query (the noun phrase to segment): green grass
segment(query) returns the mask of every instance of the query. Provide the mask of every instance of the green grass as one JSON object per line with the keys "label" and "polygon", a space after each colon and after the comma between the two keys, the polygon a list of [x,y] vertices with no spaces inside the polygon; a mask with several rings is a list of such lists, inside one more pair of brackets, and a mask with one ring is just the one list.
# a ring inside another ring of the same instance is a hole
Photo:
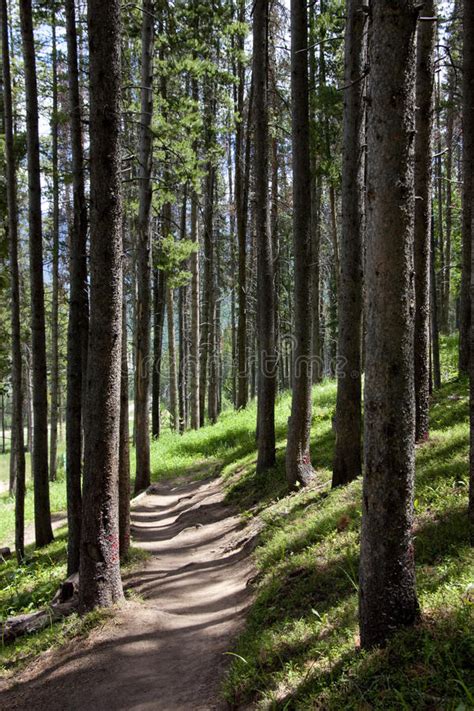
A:
{"label": "green grass", "polygon": [[[13,558],[0,566],[0,621],[16,615],[32,612],[39,609],[48,607],[57,590],[66,577],[67,536],[66,529],[59,529],[55,541],[43,549],[35,551],[32,545],[28,547],[23,565],[19,567]],[[84,635],[95,626],[111,616],[111,612],[95,611],[81,618],[76,614],[53,624],[41,632],[20,638],[12,644],[5,645],[0,641],[0,675],[12,673],[32,659],[40,652],[60,645],[72,638]],[[128,572],[148,555],[140,549],[132,548],[128,559],[122,566],[122,572]]]}
{"label": "green grass", "polygon": [[[14,512],[15,504],[14,499],[7,494],[9,493],[0,494],[0,544],[6,544],[11,545],[14,541],[14,524],[15,516]],[[66,491],[64,471],[62,469],[58,471],[58,479],[50,484],[50,493],[51,509],[52,513],[62,512],[66,510]],[[25,502],[25,525],[33,523],[34,519],[34,508],[33,487],[31,481],[28,481]]]}
{"label": "green grass", "polygon": [[[153,480],[193,475],[194,479],[222,472],[229,502],[238,506],[245,517],[259,515],[265,524],[256,553],[255,597],[245,630],[235,646],[228,651],[233,661],[222,689],[231,707],[246,706],[259,709],[387,710],[408,709],[461,711],[474,708],[474,591],[474,551],[466,513],[468,489],[468,382],[455,380],[457,341],[451,338],[442,341],[443,377],[449,380],[432,400],[430,441],[417,448],[416,517],[416,552],[418,593],[424,616],[416,628],[400,632],[383,651],[361,652],[358,646],[357,601],[361,481],[333,492],[329,488],[334,440],[331,423],[335,408],[336,385],[329,381],[315,388],[312,442],[312,458],[318,475],[313,487],[288,494],[284,472],[284,454],[290,398],[287,393],[279,396],[276,411],[277,465],[264,476],[256,476],[255,403],[242,412],[225,411],[217,424],[181,436],[167,431],[151,448]],[[22,611],[47,602],[64,574],[64,539],[60,539],[45,551],[35,554],[31,567],[16,572],[13,561],[0,570],[0,586],[8,591],[0,594],[0,614]],[[4,669],[10,669],[52,643],[56,635],[60,641],[87,632],[88,626],[101,620],[72,618],[53,634],[54,627],[25,641],[26,649],[10,647],[3,656]]]}
{"label": "green grass", "polygon": [[[418,593],[423,612],[422,622],[414,629],[400,632],[385,649],[363,654],[358,647],[357,601],[361,481],[335,491],[329,491],[331,442],[330,417],[336,402],[332,399],[321,409],[320,389],[315,390],[316,415],[313,424],[313,457],[318,467],[318,480],[311,489],[284,496],[284,461],[280,453],[277,467],[264,477],[256,477],[253,467],[246,468],[241,482],[230,480],[229,497],[238,502],[244,490],[243,509],[252,498],[252,493],[275,491],[276,495],[259,512],[266,525],[256,555],[257,568],[256,597],[245,630],[235,649],[230,651],[234,659],[223,690],[232,708],[248,705],[260,709],[335,709],[474,709],[474,597],[474,551],[466,513],[468,486],[468,410],[467,381],[447,383],[436,395],[431,409],[431,439],[417,450],[416,523],[416,549]],[[334,392],[326,385],[322,391],[333,399]]]}

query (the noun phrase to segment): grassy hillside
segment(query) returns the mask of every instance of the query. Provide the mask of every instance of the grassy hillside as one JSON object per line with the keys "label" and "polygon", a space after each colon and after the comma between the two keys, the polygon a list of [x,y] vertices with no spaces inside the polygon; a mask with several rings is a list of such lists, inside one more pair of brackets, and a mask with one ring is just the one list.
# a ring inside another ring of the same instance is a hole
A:
{"label": "grassy hillside", "polygon": [[225,684],[225,695],[232,705],[256,704],[261,709],[461,709],[474,708],[474,586],[474,556],[466,513],[468,482],[468,405],[466,381],[445,385],[434,400],[431,415],[432,428],[430,441],[417,449],[416,523],[415,528],[418,590],[424,619],[417,629],[400,633],[386,650],[362,654],[358,648],[357,603],[361,481],[335,492],[329,489],[332,436],[330,426],[334,403],[333,385],[316,389],[313,453],[319,476],[313,487],[289,496],[269,494],[284,490],[282,452],[277,470],[258,480],[250,463],[240,481],[229,476],[229,498],[247,508],[259,499],[259,492],[265,492],[266,504],[257,508],[266,525],[256,556],[259,571],[255,587],[256,597],[245,632],[234,651],[234,663]]}

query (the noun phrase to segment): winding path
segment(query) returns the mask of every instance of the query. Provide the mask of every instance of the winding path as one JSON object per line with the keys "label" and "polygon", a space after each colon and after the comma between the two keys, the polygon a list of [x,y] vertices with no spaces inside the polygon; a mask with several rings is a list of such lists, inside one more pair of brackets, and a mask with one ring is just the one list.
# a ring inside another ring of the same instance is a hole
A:
{"label": "winding path", "polygon": [[42,655],[35,664],[16,677],[15,682],[0,682],[0,708],[58,711],[204,711],[225,708],[219,701],[219,689],[235,638],[241,628],[250,599],[248,582],[253,572],[250,553],[255,546],[257,531],[243,526],[235,511],[224,505],[222,486],[219,478],[179,485],[160,484],[135,503],[132,516],[134,544],[150,552],[151,558],[124,581],[127,588],[132,588],[140,598],[127,602],[112,620],[83,640]]}

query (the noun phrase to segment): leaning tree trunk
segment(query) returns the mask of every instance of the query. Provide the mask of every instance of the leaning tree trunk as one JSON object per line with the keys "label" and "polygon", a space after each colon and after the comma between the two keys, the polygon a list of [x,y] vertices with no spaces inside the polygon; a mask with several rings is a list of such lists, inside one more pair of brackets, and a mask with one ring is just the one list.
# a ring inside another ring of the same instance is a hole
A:
{"label": "leaning tree trunk", "polygon": [[[430,272],[431,250],[431,201],[432,125],[434,94],[434,51],[436,36],[436,23],[432,21],[419,22],[417,37],[416,121],[415,156],[415,238],[414,249],[415,271],[415,361],[416,439],[422,441],[428,439],[429,429],[430,369]],[[435,15],[435,3],[431,0],[422,7],[428,18]]]}
{"label": "leaning tree trunk", "polygon": [[269,154],[268,55],[268,21],[269,5],[268,0],[256,0],[254,7],[253,35],[254,43],[253,71],[254,93],[254,132],[255,222],[257,245],[257,321],[259,364],[257,429],[258,445],[257,472],[275,465],[275,399],[277,367],[275,341],[274,272],[272,242],[270,231],[268,192]]}
{"label": "leaning tree trunk", "polygon": [[470,355],[471,302],[470,297],[471,280],[472,228],[472,191],[474,187],[473,171],[474,157],[474,120],[472,114],[472,107],[474,103],[474,74],[472,54],[473,34],[468,31],[472,26],[472,3],[464,0],[464,36],[463,97],[463,151],[462,155],[463,171],[462,229],[462,272],[460,297],[459,326],[460,335],[459,348],[459,372],[466,375],[469,369]]}
{"label": "leaning tree trunk", "polygon": [[38,102],[36,67],[31,0],[20,0],[20,16],[24,62],[28,168],[29,232],[31,315],[33,373],[33,442],[32,467],[34,486],[35,530],[36,545],[41,548],[53,540],[51,522],[48,471],[48,412],[44,293],[41,197]]}
{"label": "leaning tree trunk", "polygon": [[342,182],[342,232],[340,246],[340,268],[338,294],[338,355],[343,369],[338,375],[338,383],[336,413],[336,440],[332,483],[333,487],[345,484],[361,475],[361,432],[362,428],[361,409],[361,338],[362,316],[362,264],[364,221],[365,155],[365,109],[364,105],[365,83],[363,79],[366,69],[366,26],[367,10],[364,0],[347,0],[346,9],[347,20],[345,42],[344,136]]}
{"label": "leaning tree trunk", "polygon": [[288,483],[292,488],[298,483],[306,486],[314,475],[310,454],[310,442],[312,411],[312,371],[311,367],[312,349],[311,228],[311,211],[307,203],[311,184],[310,161],[308,69],[308,62],[306,48],[308,43],[307,22],[307,0],[291,0],[291,14],[292,140],[293,168],[293,232],[294,254],[294,283],[296,362],[294,373],[291,416],[289,420],[286,456],[286,475]]}
{"label": "leaning tree trunk", "polygon": [[[412,539],[415,435],[414,360],[413,337],[414,291],[413,269],[414,207],[415,49],[417,14],[415,0],[379,0],[373,4],[369,57],[370,75],[368,124],[367,219],[367,250],[366,273],[367,303],[367,332],[364,425],[365,439],[365,467],[361,540],[360,583],[360,625],[361,645],[366,648],[384,642],[398,627],[414,624],[419,614],[415,585],[414,551]],[[391,110],[395,96],[397,110]]]}
{"label": "leaning tree trunk", "polygon": [[81,611],[112,605],[123,597],[120,568],[118,505],[120,397],[121,389],[122,317],[122,222],[120,132],[121,116],[121,41],[120,0],[88,0],[88,13],[90,74],[91,200],[91,295],[87,401],[86,405],[83,522],[81,545],[79,596]]}
{"label": "leaning tree trunk", "polygon": [[71,138],[73,205],[73,217],[70,235],[70,279],[69,316],[67,342],[66,466],[68,530],[68,576],[79,571],[82,507],[81,479],[82,461],[82,423],[86,377],[88,337],[87,246],[87,208],[85,196],[84,160],[83,151],[82,116],[80,101],[78,55],[75,9],[75,0],[65,1],[69,100],[71,108]]}
{"label": "leaning tree trunk", "polygon": [[50,429],[50,465],[49,474],[51,482],[57,479],[57,449],[59,402],[59,176],[58,153],[58,134],[59,130],[58,111],[58,66],[55,11],[53,12],[52,21],[52,83],[53,94],[51,127],[52,131],[52,190],[53,194],[52,217],[52,297],[51,320],[51,406]]}
{"label": "leaning tree trunk", "polygon": [[142,15],[141,107],[141,114],[139,132],[139,205],[137,232],[137,288],[136,327],[135,429],[136,445],[136,470],[135,491],[144,490],[150,485],[151,478],[150,467],[149,402],[150,398],[150,349],[151,327],[151,240],[150,217],[152,194],[152,185],[151,180],[153,135],[151,128],[153,108],[153,85],[154,3],[150,0],[143,0]]}
{"label": "leaning tree trunk", "polygon": [[11,295],[12,373],[12,406],[11,429],[10,478],[10,494],[15,493],[15,545],[18,562],[21,563],[24,556],[24,510],[25,488],[25,464],[23,418],[22,363],[20,313],[20,291],[18,253],[18,218],[17,185],[14,143],[12,94],[9,47],[8,17],[7,0],[2,0],[1,7],[2,42],[3,98],[5,134],[6,184],[8,215],[8,236]]}

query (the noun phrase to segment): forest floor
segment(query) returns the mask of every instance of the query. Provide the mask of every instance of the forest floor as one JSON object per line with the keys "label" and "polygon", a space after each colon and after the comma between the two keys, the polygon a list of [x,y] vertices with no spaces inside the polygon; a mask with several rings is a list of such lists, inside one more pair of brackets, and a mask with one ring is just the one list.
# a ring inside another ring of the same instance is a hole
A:
{"label": "forest floor", "polygon": [[[423,618],[415,628],[401,631],[385,649],[360,652],[357,616],[361,481],[333,491],[330,486],[334,441],[335,382],[327,381],[315,387],[311,453],[316,475],[312,486],[289,494],[285,478],[285,445],[291,398],[288,393],[279,394],[276,410],[277,464],[263,476],[256,473],[255,402],[242,411],[225,410],[215,425],[181,435],[165,432],[152,446],[152,467],[157,490],[139,501],[134,512],[134,572],[123,570],[129,598],[123,609],[69,620],[0,650],[0,670],[7,688],[13,678],[20,685],[0,699],[0,707],[21,709],[26,700],[33,708],[74,709],[79,689],[84,689],[84,707],[103,708],[98,694],[105,693],[112,709],[216,709],[221,698],[230,708],[281,711],[356,711],[414,709],[418,711],[474,711],[474,534],[467,520],[469,432],[468,382],[456,377],[456,339],[443,339],[443,387],[432,396],[430,439],[416,450],[415,538],[418,594]],[[14,560],[0,567],[0,618],[44,606],[65,576],[65,534],[59,531],[56,542],[42,552],[33,552],[26,567],[17,570]],[[63,495],[58,481],[54,494],[58,507]],[[114,689],[102,687],[101,679],[110,679]],[[135,697],[124,696],[128,682]],[[144,563],[144,549],[152,556]]]}
{"label": "forest floor", "polygon": [[195,482],[161,483],[134,505],[132,518],[134,543],[149,554],[147,560],[134,571],[124,576],[125,588],[134,593],[124,605],[118,608],[114,617],[79,643],[75,641],[41,656],[39,660],[11,681],[0,682],[0,707],[12,709],[34,708],[38,710],[126,709],[201,710],[218,708],[218,694],[224,668],[228,665],[236,635],[241,630],[250,595],[247,583],[253,571],[250,555],[258,537],[259,523],[244,524],[233,508],[224,504],[222,481],[212,478]]}

